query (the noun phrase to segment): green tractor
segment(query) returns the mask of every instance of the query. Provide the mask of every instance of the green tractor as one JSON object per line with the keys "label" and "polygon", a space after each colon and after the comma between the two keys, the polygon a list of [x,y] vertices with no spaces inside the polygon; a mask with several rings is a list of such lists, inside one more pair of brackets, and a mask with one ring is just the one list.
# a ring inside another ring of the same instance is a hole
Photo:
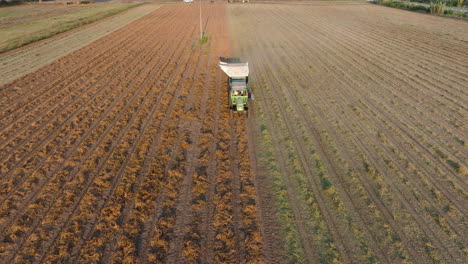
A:
{"label": "green tractor", "polygon": [[253,93],[248,86],[248,78],[249,72],[248,63],[241,62],[239,58],[228,58],[220,57],[219,67],[228,75],[228,100],[230,112],[230,116],[232,117],[234,113],[240,114],[244,114],[249,115],[249,101],[254,99]]}

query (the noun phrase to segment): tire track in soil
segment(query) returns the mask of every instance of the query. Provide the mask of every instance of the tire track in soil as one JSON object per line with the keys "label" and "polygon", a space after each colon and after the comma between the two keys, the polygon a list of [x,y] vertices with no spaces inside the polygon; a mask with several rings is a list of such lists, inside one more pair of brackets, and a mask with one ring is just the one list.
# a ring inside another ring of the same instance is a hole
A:
{"label": "tire track in soil", "polygon": [[251,168],[251,176],[254,180],[255,184],[254,183],[256,194],[256,203],[258,207],[259,217],[261,223],[260,228],[262,236],[262,240],[264,247],[265,256],[267,263],[286,263],[287,261],[282,242],[283,238],[280,236],[281,230],[277,214],[274,197],[272,196],[273,190],[271,189],[272,183],[266,175],[267,173],[262,171],[256,156],[261,150],[258,146],[258,140],[255,135],[260,134],[255,128],[257,123],[255,106],[250,106],[250,110],[251,112],[246,129],[248,137],[249,147],[248,146]]}

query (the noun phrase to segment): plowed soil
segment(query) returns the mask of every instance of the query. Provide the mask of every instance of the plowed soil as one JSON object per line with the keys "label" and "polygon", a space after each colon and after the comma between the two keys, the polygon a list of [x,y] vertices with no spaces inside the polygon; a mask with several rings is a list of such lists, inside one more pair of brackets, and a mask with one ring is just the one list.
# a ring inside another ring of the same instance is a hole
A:
{"label": "plowed soil", "polygon": [[226,78],[216,65],[219,56],[229,55],[225,6],[204,5],[204,26],[209,38],[208,44],[198,45],[198,7],[189,5],[172,5],[163,7],[135,22],[79,50],[0,88],[0,263],[218,263],[265,262],[256,206],[256,198],[249,158],[245,119],[230,118],[226,104]]}
{"label": "plowed soil", "polygon": [[[259,197],[262,222],[270,221],[272,210],[281,224],[282,241],[266,236],[264,247],[270,249],[282,244],[290,263],[467,263],[467,142],[468,27],[466,22],[366,4],[341,6],[336,4],[310,5],[276,5],[229,5],[230,31],[235,44],[234,54],[248,61],[251,68],[251,81],[255,95],[255,120],[251,120],[251,126],[258,136],[255,147],[259,169]],[[274,231],[275,225],[264,225],[267,235]]]}

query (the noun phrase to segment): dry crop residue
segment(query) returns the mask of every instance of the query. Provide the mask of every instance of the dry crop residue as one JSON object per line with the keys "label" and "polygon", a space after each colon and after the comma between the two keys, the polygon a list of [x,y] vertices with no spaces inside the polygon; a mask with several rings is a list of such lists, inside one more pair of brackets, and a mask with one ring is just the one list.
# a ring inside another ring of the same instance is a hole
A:
{"label": "dry crop residue", "polygon": [[[256,144],[258,164],[263,176],[258,178],[261,217],[270,217],[272,208],[276,208],[276,216],[281,225],[283,238],[281,243],[292,263],[456,263],[466,263],[468,237],[466,232],[467,202],[467,159],[466,138],[468,35],[466,22],[434,17],[370,5],[346,5],[325,4],[321,6],[311,5],[238,5],[229,7],[231,38],[237,41],[235,53],[251,63],[251,80],[256,97],[255,112],[257,123],[251,123],[259,139]],[[265,235],[265,249],[277,247],[279,242]],[[263,187],[274,193],[274,199],[264,194]]]}
{"label": "dry crop residue", "polygon": [[217,263],[264,262],[263,249],[255,200],[255,191],[250,168],[245,119],[230,119],[226,103],[226,79],[216,64],[218,57],[229,53],[224,5],[203,5],[204,23],[210,41],[202,46],[198,45],[198,7],[187,5],[173,5],[163,7],[126,27],[11,83],[0,87],[0,202],[0,263],[30,262],[35,263],[112,263]]}

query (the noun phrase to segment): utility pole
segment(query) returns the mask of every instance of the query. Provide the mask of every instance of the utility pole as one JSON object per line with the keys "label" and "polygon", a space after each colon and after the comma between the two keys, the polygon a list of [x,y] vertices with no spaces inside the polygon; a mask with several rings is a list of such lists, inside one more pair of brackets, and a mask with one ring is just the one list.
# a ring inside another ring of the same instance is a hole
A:
{"label": "utility pole", "polygon": [[202,20],[202,13],[201,4],[201,0],[199,0],[199,13],[200,17],[199,15],[200,29],[200,40],[204,39],[203,38]]}

